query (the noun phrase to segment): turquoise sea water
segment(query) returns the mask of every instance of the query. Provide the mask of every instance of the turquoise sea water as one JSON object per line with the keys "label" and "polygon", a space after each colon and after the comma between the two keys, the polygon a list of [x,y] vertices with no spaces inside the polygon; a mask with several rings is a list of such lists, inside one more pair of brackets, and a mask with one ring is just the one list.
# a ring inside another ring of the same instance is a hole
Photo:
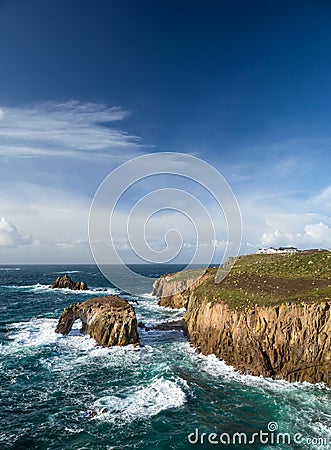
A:
{"label": "turquoise sea water", "polygon": [[[54,331],[59,316],[65,306],[105,293],[95,293],[94,289],[107,288],[108,294],[122,294],[107,281],[95,266],[0,266],[0,449],[66,449],[70,450],[87,449],[179,449],[204,448],[331,449],[331,390],[322,385],[296,384],[241,375],[215,357],[196,355],[180,331],[140,331],[141,347],[137,349],[130,347],[105,349],[97,346],[93,340],[80,334],[77,322],[69,336],[56,335]],[[184,312],[157,307],[157,300],[150,295],[151,283],[146,283],[141,289],[141,296],[133,298],[140,304],[134,306],[139,320],[149,323],[180,318]],[[49,286],[59,274],[69,273],[73,279],[86,281],[92,290],[85,293],[62,290],[51,290]],[[140,266],[138,270],[146,276],[155,277],[167,272],[179,270],[180,266]],[[253,443],[245,445],[244,436]],[[288,433],[283,439],[279,433]]]}

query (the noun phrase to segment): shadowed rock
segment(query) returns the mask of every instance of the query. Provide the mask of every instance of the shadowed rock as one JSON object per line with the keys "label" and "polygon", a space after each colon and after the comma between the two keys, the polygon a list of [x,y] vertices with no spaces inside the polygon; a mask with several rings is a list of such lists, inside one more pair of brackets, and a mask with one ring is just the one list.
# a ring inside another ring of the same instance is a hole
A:
{"label": "shadowed rock", "polygon": [[137,329],[137,322],[135,312],[132,306],[125,300],[117,296],[107,296],[90,299],[84,302],[75,304],[65,308],[56,327],[55,332],[65,335],[70,332],[75,320],[81,319],[82,323],[82,332],[89,335],[91,338],[95,339],[98,344],[108,347],[117,345],[122,346],[130,344],[139,344],[139,337]]}
{"label": "shadowed rock", "polygon": [[66,274],[62,276],[57,277],[57,278],[52,286],[53,289],[58,288],[76,290],[88,290],[88,287],[86,283],[81,281],[77,282],[75,282]]}
{"label": "shadowed rock", "polygon": [[146,324],[142,322],[138,322],[138,327],[143,329],[147,331],[155,330],[160,331],[186,331],[186,326],[185,322],[181,319],[177,320],[165,322],[162,322],[158,324]]}

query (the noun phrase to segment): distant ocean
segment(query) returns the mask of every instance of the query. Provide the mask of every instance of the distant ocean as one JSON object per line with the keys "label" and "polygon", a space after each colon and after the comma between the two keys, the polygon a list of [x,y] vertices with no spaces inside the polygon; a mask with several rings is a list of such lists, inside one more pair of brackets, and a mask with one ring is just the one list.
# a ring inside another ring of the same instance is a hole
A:
{"label": "distant ocean", "polygon": [[[107,281],[95,266],[0,266],[0,449],[117,450],[149,449],[153,450],[203,448],[324,449],[331,448],[331,390],[322,385],[286,382],[241,375],[214,356],[198,356],[180,331],[140,331],[142,347],[104,348],[96,346],[93,340],[80,334],[78,322],[68,336],[57,335],[54,331],[58,319],[64,307],[106,292],[94,292],[95,288],[107,289],[107,294],[119,294],[138,301],[138,305],[134,305],[139,321],[154,323],[181,318],[185,311],[161,308],[151,294],[152,282],[142,287],[140,295],[135,297],[121,293]],[[67,290],[53,290],[48,287],[59,274],[69,273],[75,281],[84,280],[92,290],[86,292],[75,292]],[[145,276],[154,277],[181,269],[180,265],[146,266],[135,267]],[[281,439],[290,439],[290,444],[284,444]]]}

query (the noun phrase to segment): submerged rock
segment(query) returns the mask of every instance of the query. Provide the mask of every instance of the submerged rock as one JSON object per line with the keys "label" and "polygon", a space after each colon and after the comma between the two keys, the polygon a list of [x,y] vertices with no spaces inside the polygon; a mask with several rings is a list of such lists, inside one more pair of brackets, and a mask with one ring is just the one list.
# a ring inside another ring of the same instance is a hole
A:
{"label": "submerged rock", "polygon": [[132,306],[125,300],[117,296],[107,296],[90,299],[84,302],[75,304],[65,308],[56,327],[55,332],[65,335],[70,332],[75,320],[81,319],[82,323],[82,332],[89,335],[91,338],[95,339],[98,344],[108,347],[117,345],[122,346],[130,344],[139,344],[139,337],[137,329],[137,321],[135,312]]}
{"label": "submerged rock", "polygon": [[75,282],[66,274],[62,276],[57,277],[57,278],[52,286],[52,289],[58,288],[76,290],[88,290],[88,287],[86,283],[81,281],[77,282]]}

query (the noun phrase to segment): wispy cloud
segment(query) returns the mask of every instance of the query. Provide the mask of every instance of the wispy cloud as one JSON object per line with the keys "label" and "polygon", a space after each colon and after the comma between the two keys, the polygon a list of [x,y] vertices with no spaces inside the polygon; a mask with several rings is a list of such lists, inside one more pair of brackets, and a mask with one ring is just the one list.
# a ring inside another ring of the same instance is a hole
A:
{"label": "wispy cloud", "polygon": [[235,186],[240,183],[240,187],[245,184],[252,189],[255,185],[259,191],[263,185],[263,192],[266,187],[275,191],[291,188],[306,189],[308,196],[313,194],[315,190],[319,190],[329,177],[328,164],[331,146],[331,136],[324,136],[302,137],[283,139],[263,140],[253,145],[239,147],[232,153],[228,153],[229,162],[225,160],[222,168],[229,181]]}
{"label": "wispy cloud", "polygon": [[314,196],[311,199],[312,204],[318,208],[325,210],[325,209],[329,211],[331,206],[331,185],[329,185]]}
{"label": "wispy cloud", "polygon": [[0,155],[13,156],[24,156],[31,157],[40,155],[57,156],[84,156],[89,155],[98,156],[112,156],[123,151],[127,153],[131,150],[136,150],[142,147],[139,138],[115,127],[115,123],[124,119],[130,114],[120,107],[110,107],[96,103],[82,103],[75,100],[62,103],[49,102],[21,107],[9,107],[1,106],[0,111]]}
{"label": "wispy cloud", "polygon": [[[120,108],[112,108],[99,104],[72,102],[60,103],[50,102],[22,108],[0,108],[0,155],[7,155],[2,160],[0,175],[1,202],[0,216],[8,217],[8,222],[2,222],[0,229],[0,257],[3,262],[35,262],[92,261],[87,238],[87,226],[89,209],[95,190],[106,174],[120,163],[140,154],[144,148],[139,138],[123,131],[128,112]],[[214,165],[228,179],[238,199],[243,219],[243,241],[242,252],[251,252],[262,246],[295,245],[302,248],[317,247],[331,248],[331,220],[330,216],[331,194],[328,159],[331,139],[325,138],[291,140],[274,144],[260,145],[241,153],[242,157],[234,157],[225,164],[215,160]],[[216,229],[215,239],[200,239],[198,245],[194,230],[184,216],[169,213],[152,217],[148,223],[146,238],[151,248],[160,251],[164,249],[167,230],[177,228],[183,236],[182,261],[189,261],[196,249],[204,256],[212,246],[216,248],[215,262],[223,252],[227,237],[224,217],[208,195],[204,195],[198,187],[178,178],[170,185],[196,195],[209,211]],[[150,190],[169,187],[169,176],[156,179],[152,177],[137,185],[134,191],[127,191],[113,225],[115,245],[121,255],[130,258],[130,247],[126,234],[126,220],[131,207]],[[207,223],[194,208],[191,212],[195,224],[204,232]],[[171,205],[180,210],[188,205],[175,195]],[[156,196],[150,206],[159,209],[160,197]],[[174,154],[174,161],[179,171],[183,162]],[[143,219],[135,212],[135,225]],[[133,254],[129,262],[137,262]],[[54,164],[53,158],[58,156],[59,160]],[[106,213],[103,206],[99,214]],[[39,155],[44,158],[29,159]]]}

